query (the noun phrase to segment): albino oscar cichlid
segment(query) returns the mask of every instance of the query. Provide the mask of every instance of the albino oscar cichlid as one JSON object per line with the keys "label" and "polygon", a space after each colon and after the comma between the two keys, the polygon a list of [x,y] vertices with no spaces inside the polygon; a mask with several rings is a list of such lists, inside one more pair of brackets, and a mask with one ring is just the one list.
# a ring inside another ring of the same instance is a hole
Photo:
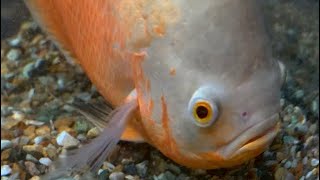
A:
{"label": "albino oscar cichlid", "polygon": [[89,120],[102,129],[100,136],[67,156],[62,164],[55,163],[56,171],[52,171],[51,177],[56,177],[89,171],[94,172],[98,170],[103,162],[120,140],[149,143],[175,162],[190,168],[215,169],[239,165],[261,154],[272,142],[279,128],[278,113],[280,109],[280,91],[284,66],[272,58],[270,49],[258,3],[253,0],[118,0],[24,0],[34,18],[53,40],[66,57],[74,60],[79,63],[98,90],[114,109],[109,116],[89,108],[80,107]]}

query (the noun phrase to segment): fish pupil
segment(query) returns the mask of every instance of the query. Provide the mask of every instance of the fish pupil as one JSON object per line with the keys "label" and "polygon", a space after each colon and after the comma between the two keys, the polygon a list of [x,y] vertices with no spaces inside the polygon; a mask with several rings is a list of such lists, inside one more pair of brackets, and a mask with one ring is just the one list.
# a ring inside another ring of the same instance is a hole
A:
{"label": "fish pupil", "polygon": [[196,110],[197,116],[201,119],[206,118],[208,115],[208,109],[207,108],[203,106],[199,106],[199,108],[198,106]]}

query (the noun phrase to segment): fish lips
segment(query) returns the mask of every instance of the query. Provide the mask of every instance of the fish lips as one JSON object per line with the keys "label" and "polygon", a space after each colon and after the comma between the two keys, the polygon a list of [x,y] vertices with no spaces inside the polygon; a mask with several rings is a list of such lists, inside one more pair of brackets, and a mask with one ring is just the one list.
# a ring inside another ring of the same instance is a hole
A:
{"label": "fish lips", "polygon": [[[267,148],[270,145],[277,134],[279,130],[279,114],[275,114],[264,120],[258,123],[244,131],[235,139],[232,141],[226,146],[221,148],[218,152],[224,159],[232,159],[236,157],[242,156],[246,156],[246,154],[254,151],[255,152],[261,152]],[[254,154],[250,154],[247,156],[251,156]]]}

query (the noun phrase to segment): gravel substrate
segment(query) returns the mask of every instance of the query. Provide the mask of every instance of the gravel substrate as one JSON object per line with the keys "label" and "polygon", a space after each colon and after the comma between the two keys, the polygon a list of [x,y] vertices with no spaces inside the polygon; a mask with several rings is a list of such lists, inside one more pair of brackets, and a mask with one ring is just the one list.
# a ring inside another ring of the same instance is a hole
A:
{"label": "gravel substrate", "polygon": [[[280,59],[287,65],[288,73],[281,100],[282,110],[280,114],[282,123],[281,130],[269,149],[258,157],[241,166],[230,169],[208,170],[191,170],[176,164],[164,156],[157,150],[146,144],[138,144],[121,142],[112,155],[105,162],[98,173],[98,179],[120,180],[124,179],[135,180],[141,179],[160,180],[211,179],[209,180],[224,179],[293,179],[308,180],[319,179],[319,66],[319,17],[313,8],[319,7],[319,1],[308,1],[311,9],[307,17],[298,7],[297,1],[268,1],[265,5],[270,28],[274,53],[274,57]],[[47,37],[32,20],[22,24],[19,32],[14,36],[1,42],[1,179],[39,179],[39,175],[46,173],[49,165],[66,149],[77,147],[82,143],[88,142],[99,134],[99,130],[87,122],[84,117],[66,104],[72,102],[76,97],[88,102],[94,103],[103,99],[78,65],[66,60]]]}

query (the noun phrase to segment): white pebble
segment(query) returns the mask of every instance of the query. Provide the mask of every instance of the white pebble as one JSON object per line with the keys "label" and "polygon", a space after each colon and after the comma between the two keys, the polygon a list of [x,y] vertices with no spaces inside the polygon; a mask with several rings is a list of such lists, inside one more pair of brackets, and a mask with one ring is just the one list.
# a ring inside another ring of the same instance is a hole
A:
{"label": "white pebble", "polygon": [[11,148],[13,144],[10,140],[1,140],[1,151],[5,149]]}
{"label": "white pebble", "polygon": [[46,166],[50,166],[51,162],[52,163],[51,159],[44,157],[45,158],[40,158],[39,161],[40,163]]}
{"label": "white pebble", "polygon": [[6,165],[2,165],[1,168],[1,176],[5,176],[11,174],[12,170],[10,167],[11,166]]}
{"label": "white pebble", "polygon": [[40,136],[38,136],[34,138],[34,143],[38,145],[44,140],[44,137]]}
{"label": "white pebble", "polygon": [[65,147],[63,148],[68,148],[77,146],[79,144],[79,140],[77,140],[77,139],[73,137],[65,131],[61,132],[57,137],[56,140],[58,145]]}
{"label": "white pebble", "polygon": [[109,179],[112,180],[124,180],[125,175],[123,174],[125,173],[119,172],[114,172],[110,174]]}
{"label": "white pebble", "polygon": [[311,166],[316,167],[314,166],[318,166],[319,162],[319,160],[314,158],[312,159],[311,160]]}

